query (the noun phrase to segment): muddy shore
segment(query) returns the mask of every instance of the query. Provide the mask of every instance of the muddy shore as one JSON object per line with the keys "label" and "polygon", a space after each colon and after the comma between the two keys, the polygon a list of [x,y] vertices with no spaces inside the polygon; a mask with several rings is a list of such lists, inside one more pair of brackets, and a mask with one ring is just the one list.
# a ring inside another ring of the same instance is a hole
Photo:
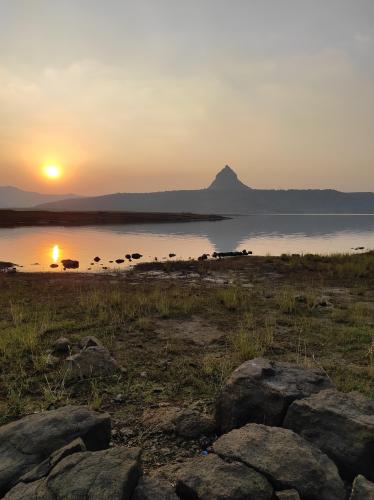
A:
{"label": "muddy shore", "polygon": [[185,222],[208,221],[218,221],[226,218],[219,215],[210,215],[187,213],[155,213],[133,212],[103,212],[99,211],[91,212],[60,212],[29,210],[0,210],[0,227],[46,226],[76,226],[99,225],[133,224],[152,223],[174,223]]}

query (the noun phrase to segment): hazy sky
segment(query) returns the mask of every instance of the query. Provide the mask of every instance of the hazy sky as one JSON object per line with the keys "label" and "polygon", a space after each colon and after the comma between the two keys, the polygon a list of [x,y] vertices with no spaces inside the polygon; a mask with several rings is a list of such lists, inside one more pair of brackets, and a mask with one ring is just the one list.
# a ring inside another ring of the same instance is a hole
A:
{"label": "hazy sky", "polygon": [[[218,169],[229,163],[247,184],[261,188],[335,187],[344,190],[374,190],[374,0],[0,0],[0,185],[10,184],[32,190],[89,194],[123,191],[146,191],[179,188],[198,188],[209,184]],[[47,161],[63,165],[65,176],[53,184],[41,178],[40,167]]]}

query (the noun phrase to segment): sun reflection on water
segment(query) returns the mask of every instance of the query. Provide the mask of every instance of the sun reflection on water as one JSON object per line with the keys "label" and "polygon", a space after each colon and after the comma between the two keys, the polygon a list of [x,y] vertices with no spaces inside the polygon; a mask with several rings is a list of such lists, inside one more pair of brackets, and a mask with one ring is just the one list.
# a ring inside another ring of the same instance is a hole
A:
{"label": "sun reflection on water", "polygon": [[54,263],[57,263],[59,259],[60,253],[60,249],[58,245],[54,245],[52,249],[52,259]]}

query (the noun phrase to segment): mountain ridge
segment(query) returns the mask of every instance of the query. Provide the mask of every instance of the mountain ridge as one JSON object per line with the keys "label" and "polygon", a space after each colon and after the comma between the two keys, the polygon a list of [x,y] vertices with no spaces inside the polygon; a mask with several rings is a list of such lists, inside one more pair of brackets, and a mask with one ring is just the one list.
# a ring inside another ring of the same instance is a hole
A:
{"label": "mountain ridge", "polygon": [[299,190],[295,189],[284,190],[254,189],[242,183],[232,169],[227,164],[217,175],[209,187],[195,190],[180,190],[143,193],[114,193],[100,196],[69,199],[39,204],[38,209],[49,210],[98,211],[96,210],[111,211],[168,212],[184,212],[208,214],[232,214],[269,213],[374,213],[374,193],[369,192],[355,193],[347,193],[331,189],[320,190],[316,189]]}
{"label": "mountain ridge", "polygon": [[74,194],[63,194],[59,195],[51,194],[46,194],[30,191],[23,190],[15,186],[11,186],[0,186],[0,208],[31,208],[42,203],[78,198],[78,196]]}

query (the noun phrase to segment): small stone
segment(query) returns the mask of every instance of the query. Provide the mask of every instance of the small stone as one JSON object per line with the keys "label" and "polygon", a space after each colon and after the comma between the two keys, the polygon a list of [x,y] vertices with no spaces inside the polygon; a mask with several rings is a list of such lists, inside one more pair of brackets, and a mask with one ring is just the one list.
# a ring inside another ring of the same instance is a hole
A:
{"label": "small stone", "polygon": [[83,338],[82,338],[79,343],[81,349],[85,349],[89,347],[103,347],[103,345],[97,337],[93,336],[87,336]]}
{"label": "small stone", "polygon": [[65,359],[66,369],[66,374],[67,380],[81,379],[90,378],[94,376],[109,376],[120,372],[119,366],[115,360],[111,356],[108,350],[103,347],[95,346],[86,348],[77,354],[69,357]]}
{"label": "small stone", "polygon": [[215,429],[215,423],[213,419],[195,410],[191,409],[186,409],[179,415],[175,419],[175,433],[179,436],[188,439],[196,439],[202,436],[210,435],[214,433]]}
{"label": "small stone", "polygon": [[69,339],[65,337],[59,337],[54,343],[54,344],[53,348],[54,352],[61,354],[66,354],[70,352],[70,348],[71,344]]}

